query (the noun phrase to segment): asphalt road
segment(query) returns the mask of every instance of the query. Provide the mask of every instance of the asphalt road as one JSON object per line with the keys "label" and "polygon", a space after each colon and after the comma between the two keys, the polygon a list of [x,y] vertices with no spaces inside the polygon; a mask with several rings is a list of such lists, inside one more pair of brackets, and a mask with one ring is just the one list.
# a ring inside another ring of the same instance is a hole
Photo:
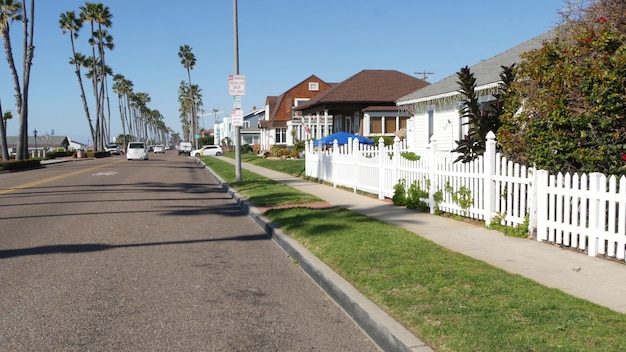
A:
{"label": "asphalt road", "polygon": [[379,351],[364,334],[259,228],[194,160],[171,151],[163,155],[150,154],[149,161],[127,161],[123,156],[50,165],[42,169],[0,174],[0,351]]}

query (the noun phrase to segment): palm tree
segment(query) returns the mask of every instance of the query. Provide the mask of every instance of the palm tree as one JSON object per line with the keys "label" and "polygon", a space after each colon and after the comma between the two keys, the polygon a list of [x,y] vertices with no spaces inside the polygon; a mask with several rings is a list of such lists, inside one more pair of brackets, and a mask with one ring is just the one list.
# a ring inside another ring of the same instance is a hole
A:
{"label": "palm tree", "polygon": [[82,54],[75,51],[75,39],[78,39],[80,30],[83,23],[81,19],[77,17],[74,11],[68,11],[60,15],[59,24],[63,34],[69,31],[72,51],[72,56],[69,63],[75,66],[75,71],[78,81],[80,90],[81,98],[89,126],[92,138],[95,142],[95,132],[88,105],[82,80],[81,71],[81,67],[86,63],[86,57]]}
{"label": "palm tree", "polygon": [[[190,88],[192,85],[190,71],[195,67],[196,61],[195,55],[192,53],[192,49],[189,45],[185,44],[185,45],[180,46],[178,55],[181,60],[181,63],[187,71],[188,77],[188,84]],[[190,131],[193,136],[194,137],[197,131],[197,119],[196,108],[193,103],[193,99],[192,90],[189,90],[189,100],[191,104],[190,108],[191,116],[191,127]],[[196,148],[197,148],[197,142],[194,138]]]}
{"label": "palm tree", "polygon": [[2,107],[0,102],[0,146],[2,149],[2,156],[3,160],[8,161],[10,158],[8,148],[8,144],[6,138],[7,121],[12,118],[12,113],[9,111],[5,113],[2,112]]}
{"label": "palm tree", "polygon": [[104,145],[103,141],[104,111],[104,90],[106,75],[106,69],[104,57],[104,47],[112,48],[112,37],[110,41],[107,33],[103,31],[103,27],[110,27],[112,24],[111,20],[112,16],[108,8],[101,3],[91,3],[87,2],[85,5],[80,7],[81,12],[80,17],[83,22],[90,22],[91,36],[89,42],[92,48],[92,60],[90,60],[91,69],[93,74],[92,79],[92,83],[96,105],[96,135],[94,141],[96,150],[101,150]]}
{"label": "palm tree", "polygon": [[[16,160],[23,160],[27,158],[28,154],[28,93],[30,74],[34,52],[33,38],[34,30],[34,0],[30,1],[30,12],[27,11],[26,3],[12,0],[0,0],[0,34],[2,37],[8,65],[10,69],[15,91],[16,108],[19,118],[19,130]],[[10,34],[10,23],[14,21],[21,21],[23,25],[24,59],[22,72],[23,76],[22,79],[23,85],[21,86],[18,72],[16,68],[12,50]]]}
{"label": "palm tree", "polygon": [[147,115],[148,109],[146,104],[150,102],[150,98],[148,94],[149,93],[139,92],[134,94],[133,93],[132,102],[133,100],[134,112],[135,130],[138,138],[146,140],[147,138],[146,131]]}
{"label": "palm tree", "polygon": [[[100,134],[103,136],[103,140],[108,141],[110,133],[110,108],[108,90],[108,76],[112,75],[112,69],[104,63],[105,56],[104,53],[104,48],[111,50],[114,48],[113,37],[105,30],[97,30],[94,34],[95,44],[99,49],[100,66],[98,64],[98,74],[97,79],[100,84],[99,90],[101,103],[101,117],[102,121]],[[105,119],[104,110],[105,106],[107,113],[107,119]],[[106,107],[104,104],[106,99]]]}
{"label": "palm tree", "polygon": [[113,78],[113,84],[112,88],[113,92],[117,94],[118,98],[118,105],[123,132],[123,135],[126,136],[126,122],[127,118],[126,113],[126,105],[128,100],[128,96],[132,89],[132,82],[126,80],[124,76],[120,74],[116,74]]}

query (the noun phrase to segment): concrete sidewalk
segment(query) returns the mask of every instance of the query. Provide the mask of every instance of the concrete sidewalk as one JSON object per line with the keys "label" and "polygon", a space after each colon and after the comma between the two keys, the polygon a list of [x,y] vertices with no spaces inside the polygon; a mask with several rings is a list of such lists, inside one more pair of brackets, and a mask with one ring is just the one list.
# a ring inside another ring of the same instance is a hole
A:
{"label": "concrete sidewalk", "polygon": [[[523,276],[544,285],[609,308],[617,312],[626,313],[626,264],[589,256],[533,240],[508,237],[499,232],[487,229],[483,227],[396,206],[391,203],[318,183],[308,181],[282,173],[242,162],[242,168],[314,195],[333,205],[349,209],[394,225],[404,228],[451,250],[485,262],[509,272]],[[220,157],[220,159],[234,164],[234,159]]]}

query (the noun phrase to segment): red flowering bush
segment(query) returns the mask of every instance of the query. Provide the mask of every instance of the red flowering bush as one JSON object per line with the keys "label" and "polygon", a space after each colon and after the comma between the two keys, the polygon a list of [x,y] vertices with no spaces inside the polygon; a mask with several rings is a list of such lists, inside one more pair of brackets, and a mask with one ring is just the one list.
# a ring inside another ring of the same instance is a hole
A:
{"label": "red flowering bush", "polygon": [[610,2],[612,6],[623,6],[621,12],[614,9],[606,15],[599,15],[600,7],[593,7],[579,19],[564,24],[556,30],[555,38],[538,49],[524,55],[525,61],[519,65],[516,71],[517,80],[511,86],[498,138],[504,154],[512,160],[554,172],[599,172],[607,174],[624,174],[623,162],[626,149],[626,44],[626,21],[616,14],[626,11],[625,2]]}

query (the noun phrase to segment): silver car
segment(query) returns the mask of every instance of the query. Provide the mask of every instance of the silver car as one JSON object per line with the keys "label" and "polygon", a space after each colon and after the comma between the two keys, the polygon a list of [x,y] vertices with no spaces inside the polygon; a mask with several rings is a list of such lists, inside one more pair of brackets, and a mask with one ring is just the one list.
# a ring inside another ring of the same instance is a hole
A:
{"label": "silver car", "polygon": [[111,154],[120,155],[121,153],[121,148],[116,144],[110,144],[105,147],[105,151],[107,151]]}

